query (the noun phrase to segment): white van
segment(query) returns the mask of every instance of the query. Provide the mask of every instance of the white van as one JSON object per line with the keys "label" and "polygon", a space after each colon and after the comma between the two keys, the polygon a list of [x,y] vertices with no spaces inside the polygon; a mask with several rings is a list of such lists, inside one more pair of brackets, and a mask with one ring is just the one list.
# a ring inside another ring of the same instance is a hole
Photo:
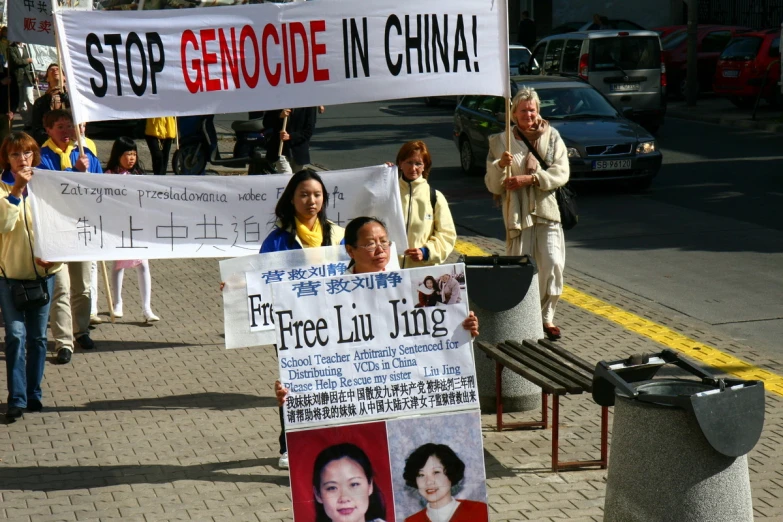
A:
{"label": "white van", "polygon": [[578,32],[549,36],[540,40],[534,49],[528,68],[529,74],[572,76],[581,78],[603,93],[617,109],[653,132],[663,123],[666,107],[666,73],[662,57],[660,40],[656,32],[641,30],[600,30],[585,32]]}

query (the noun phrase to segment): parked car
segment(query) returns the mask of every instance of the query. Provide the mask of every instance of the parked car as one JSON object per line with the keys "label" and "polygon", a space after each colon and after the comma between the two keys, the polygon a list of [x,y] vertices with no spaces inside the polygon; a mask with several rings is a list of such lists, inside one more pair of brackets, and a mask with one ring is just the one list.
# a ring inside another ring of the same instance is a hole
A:
{"label": "parked car", "polygon": [[674,25],[670,26],[663,26],[651,29],[658,33],[662,43],[666,37],[673,33],[688,27],[685,25]]}
{"label": "parked car", "polygon": [[530,74],[553,75],[577,77],[587,82],[600,91],[621,111],[630,108],[632,119],[641,123],[654,133],[663,122],[666,110],[666,94],[667,76],[661,60],[661,45],[657,33],[650,31],[629,31],[601,30],[554,35],[544,38],[535,45],[529,67]]}
{"label": "parked car", "polygon": [[[572,21],[561,24],[553,28],[549,33],[549,35],[563,34],[580,31],[587,31],[593,23],[592,21]],[[643,30],[645,28],[629,20],[617,19],[609,19],[604,21],[607,29],[626,30]]]}
{"label": "parked car", "polygon": [[[572,182],[616,181],[630,184],[634,190],[645,190],[661,168],[662,157],[654,137],[642,127],[626,118],[594,87],[576,78],[549,76],[526,76],[516,79],[517,84],[535,88],[541,101],[540,113],[561,135],[568,149]],[[482,172],[488,152],[488,136],[503,131],[505,126],[504,98],[482,95],[467,95],[462,98],[455,111],[453,139],[459,151],[461,168],[465,173]]]}
{"label": "parked car", "polygon": [[781,103],[781,91],[780,87],[781,69],[780,65],[781,51],[780,46],[781,34],[779,29],[771,29],[766,31],[746,33],[731,40],[719,57],[713,82],[714,93],[728,98],[739,108],[748,108],[754,105],[759,93],[772,104]]}
{"label": "parked car", "polygon": [[[750,28],[735,26],[707,25],[699,25],[697,32],[697,66],[699,91],[708,91],[712,89],[712,83],[718,59],[721,53],[732,38],[744,32],[749,32]],[[686,92],[685,85],[687,70],[687,28],[684,27],[671,33],[662,40],[663,57],[667,72],[670,95],[684,97]]]}
{"label": "parked car", "polygon": [[[520,74],[524,74],[525,72],[519,73],[526,70],[527,66],[530,59],[531,53],[529,49],[523,45],[509,44],[509,62],[510,76],[514,76]],[[424,100],[426,105],[434,107],[439,105],[443,102],[457,104],[461,95],[457,96],[453,95],[441,96],[425,97]]]}

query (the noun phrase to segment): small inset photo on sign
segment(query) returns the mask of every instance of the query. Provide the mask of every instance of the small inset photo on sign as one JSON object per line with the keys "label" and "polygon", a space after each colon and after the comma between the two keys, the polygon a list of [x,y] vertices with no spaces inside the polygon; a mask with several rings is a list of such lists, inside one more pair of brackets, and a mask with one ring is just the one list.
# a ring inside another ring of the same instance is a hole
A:
{"label": "small inset photo on sign", "polygon": [[418,278],[414,282],[414,300],[416,308],[427,307],[449,304],[455,304],[466,302],[467,298],[465,294],[465,277],[464,270],[461,265],[443,265],[426,270],[417,271]]}

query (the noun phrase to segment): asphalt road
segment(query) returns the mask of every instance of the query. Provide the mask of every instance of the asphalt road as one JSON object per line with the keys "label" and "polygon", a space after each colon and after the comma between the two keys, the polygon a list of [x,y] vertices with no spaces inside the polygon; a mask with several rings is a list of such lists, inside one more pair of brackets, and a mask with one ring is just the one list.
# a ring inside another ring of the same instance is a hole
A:
{"label": "asphalt road", "polygon": [[[783,136],[669,118],[658,137],[665,163],[649,192],[635,195],[606,184],[579,191],[580,225],[567,233],[567,270],[590,277],[664,307],[715,326],[723,332],[773,358],[781,356],[783,333],[783,208]],[[458,227],[492,237],[504,238],[502,219],[485,189],[481,176],[469,177],[460,172],[456,147],[451,140],[451,107],[428,108],[418,100],[391,101],[330,107],[321,115],[311,144],[313,161],[334,169],[351,168],[394,161],[399,145],[410,139],[424,139],[430,148],[434,163],[431,183],[446,194]]]}

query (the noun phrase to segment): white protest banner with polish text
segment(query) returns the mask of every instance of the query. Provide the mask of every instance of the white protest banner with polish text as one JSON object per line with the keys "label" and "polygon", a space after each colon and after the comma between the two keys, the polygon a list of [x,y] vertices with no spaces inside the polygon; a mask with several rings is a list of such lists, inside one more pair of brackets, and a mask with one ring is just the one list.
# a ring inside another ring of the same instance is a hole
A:
{"label": "white protest banner with polish text", "polygon": [[[274,209],[291,176],[285,175],[249,176],[143,176],[57,172],[36,169],[29,186],[32,197],[36,256],[48,261],[68,261],[221,257],[233,257],[258,253],[262,243],[275,224]],[[407,245],[395,167],[378,166],[358,169],[320,172],[329,196],[327,213],[329,219],[343,227],[353,217],[368,215],[386,218],[391,239],[399,244]]]}
{"label": "white protest banner with polish text", "polygon": [[[350,261],[344,245],[331,246],[290,250],[245,256],[220,261],[221,279],[224,283],[223,294],[225,345],[227,349],[275,344],[274,317],[270,284],[283,281],[301,281],[345,274]],[[393,244],[390,253],[389,269],[400,269],[396,249]]]}
{"label": "white protest banner with polish text", "polygon": [[[475,409],[478,405],[477,386],[470,333],[461,326],[468,313],[466,290],[464,286],[464,265],[456,264],[403,270],[340,276],[318,280],[272,283],[272,287],[280,376],[281,382],[290,392],[285,404],[286,430],[448,411]],[[442,284],[444,293],[456,294],[455,304],[423,303],[418,296],[419,288],[429,277]]]}
{"label": "white protest banner with polish text", "polygon": [[504,95],[509,92],[506,0],[367,0],[340,0],[157,11],[95,11],[80,14],[65,10],[55,12],[54,19],[63,53],[75,121],[81,122],[98,120],[227,113],[440,95],[485,94]]}

